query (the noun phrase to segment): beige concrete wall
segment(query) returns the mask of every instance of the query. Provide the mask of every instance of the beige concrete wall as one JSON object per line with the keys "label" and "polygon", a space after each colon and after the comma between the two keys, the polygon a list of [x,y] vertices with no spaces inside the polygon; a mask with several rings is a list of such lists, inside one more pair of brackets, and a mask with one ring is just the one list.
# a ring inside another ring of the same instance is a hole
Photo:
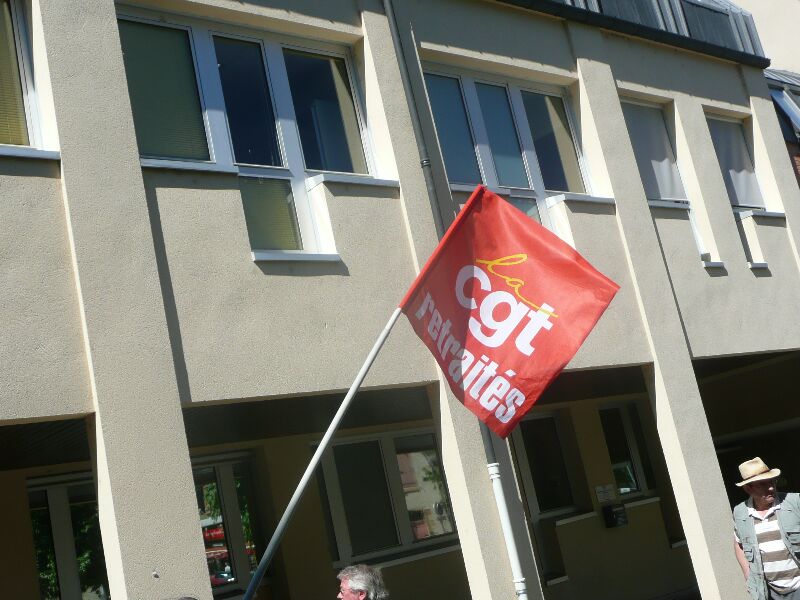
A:
{"label": "beige concrete wall", "polygon": [[[236,176],[147,171],[145,181],[151,208],[155,207],[165,253],[162,264],[162,279],[167,278],[174,304],[174,333],[179,333],[192,401],[248,398],[348,388],[367,353],[416,274],[404,229],[401,202],[397,190],[382,191],[332,183],[326,197],[341,263],[253,263]],[[403,318],[392,333],[365,385],[390,385],[434,380],[436,375],[429,357]]]}
{"label": "beige concrete wall", "polygon": [[800,74],[800,60],[794,42],[795,24],[800,22],[800,4],[795,0],[735,0],[736,4],[752,14],[765,54],[771,61],[771,68],[787,70]]}
{"label": "beige concrete wall", "polygon": [[570,595],[553,597],[594,598],[601,600],[638,600],[642,598],[654,598],[690,588],[695,584],[688,553],[685,547],[671,548],[664,529],[658,502],[627,507],[628,525],[610,529],[606,529],[601,515],[597,514],[588,518],[555,526],[570,581],[556,586],[568,588]]}
{"label": "beige concrete wall", "polygon": [[87,365],[81,337],[80,317],[68,242],[58,163],[53,161],[35,161],[2,157],[0,161],[0,257],[0,321],[2,328],[0,345],[0,421],[41,417],[78,415],[92,410]]}

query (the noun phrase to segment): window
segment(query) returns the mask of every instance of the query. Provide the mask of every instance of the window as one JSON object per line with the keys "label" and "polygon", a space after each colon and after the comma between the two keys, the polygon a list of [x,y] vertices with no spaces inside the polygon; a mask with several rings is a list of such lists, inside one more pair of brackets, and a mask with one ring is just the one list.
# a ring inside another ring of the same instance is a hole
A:
{"label": "window", "polygon": [[34,145],[33,139],[34,135],[30,128],[33,124],[29,114],[32,108],[28,103],[27,85],[30,80],[27,57],[28,53],[20,7],[16,0],[0,0],[0,144],[27,146]]}
{"label": "window", "polygon": [[202,111],[200,104],[189,32],[185,29],[151,25],[133,21],[120,21],[119,29],[139,150],[143,157],[200,160],[210,160]]}
{"label": "window", "polygon": [[599,413],[605,440],[607,446],[618,493],[622,496],[647,490],[649,485],[654,483],[649,457],[637,411],[634,405],[630,404],[622,407],[614,407],[601,409]]}
{"label": "window", "polygon": [[511,202],[537,220],[546,196],[565,192],[586,193],[565,99],[556,93],[529,90],[504,82],[478,80],[472,77],[428,72],[425,76],[426,87],[449,181],[454,191],[465,191],[476,184],[483,183],[492,188],[507,188]]}
{"label": "window", "polygon": [[661,21],[658,14],[658,8],[653,0],[599,0],[601,12],[604,14],[635,23],[654,28],[661,28]]}
{"label": "window", "polygon": [[232,459],[205,459],[197,460],[193,469],[194,481],[210,583],[215,592],[225,593],[235,589],[245,589],[257,567],[259,557],[264,548],[260,548],[261,539],[257,519],[253,512],[256,505],[253,482],[248,461]]}
{"label": "window", "polygon": [[451,511],[448,492],[434,436],[431,432],[393,432],[374,437],[337,442],[323,459],[323,481],[339,562],[348,565],[351,561],[404,556],[451,545],[456,541],[455,524]]}
{"label": "window", "polygon": [[522,421],[515,436],[515,446],[525,449],[523,453],[517,455],[522,467],[521,471],[530,478],[527,490],[533,504],[531,511],[537,515],[552,512],[566,512],[574,509],[575,501],[564,451],[562,424],[557,415],[539,415]]}
{"label": "window", "polygon": [[80,477],[53,477],[47,480],[31,481],[29,487],[29,505],[39,577],[40,598],[44,600],[56,600],[60,598],[88,598],[106,600],[110,597],[99,523],[98,509],[94,485],[90,476]]}
{"label": "window", "polygon": [[682,0],[681,4],[690,36],[709,43],[741,51],[741,45],[730,16],[728,13],[711,8],[690,0]]}
{"label": "window", "polygon": [[754,170],[752,160],[748,150],[743,128],[741,122],[724,120],[717,118],[708,118],[707,121],[715,150],[731,204],[736,208],[753,208],[760,209],[764,208],[764,203]]}
{"label": "window", "polygon": [[660,108],[625,102],[621,105],[634,151],[639,171],[648,200],[686,199],[686,194],[677,167],[675,157],[666,127],[663,113]]}
{"label": "window", "polygon": [[118,21],[139,150],[143,166],[218,171],[238,174],[245,221],[254,259],[265,258],[277,259],[336,258],[326,208],[306,190],[306,180],[320,171],[363,176],[370,174],[362,137],[362,123],[346,52],[321,42],[302,49],[279,37],[231,27],[229,31],[211,30],[202,22],[162,23],[135,16],[124,16]]}

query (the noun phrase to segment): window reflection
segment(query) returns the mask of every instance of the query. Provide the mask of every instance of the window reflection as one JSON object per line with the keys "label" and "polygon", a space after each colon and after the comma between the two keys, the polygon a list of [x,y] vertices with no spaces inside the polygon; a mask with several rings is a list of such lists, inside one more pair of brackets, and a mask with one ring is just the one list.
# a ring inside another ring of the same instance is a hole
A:
{"label": "window reflection", "polygon": [[443,472],[432,434],[425,434],[395,439],[396,456],[400,472],[404,496],[414,539],[421,540],[454,532],[454,524],[450,509]]}

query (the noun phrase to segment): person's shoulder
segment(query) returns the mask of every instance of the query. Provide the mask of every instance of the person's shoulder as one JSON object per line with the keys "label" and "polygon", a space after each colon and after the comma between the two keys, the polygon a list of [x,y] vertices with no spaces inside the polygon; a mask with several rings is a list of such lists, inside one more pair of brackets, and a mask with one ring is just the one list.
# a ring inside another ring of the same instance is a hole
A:
{"label": "person's shoulder", "polygon": [[747,508],[746,501],[742,501],[734,506],[732,511],[734,518],[745,516],[749,515]]}

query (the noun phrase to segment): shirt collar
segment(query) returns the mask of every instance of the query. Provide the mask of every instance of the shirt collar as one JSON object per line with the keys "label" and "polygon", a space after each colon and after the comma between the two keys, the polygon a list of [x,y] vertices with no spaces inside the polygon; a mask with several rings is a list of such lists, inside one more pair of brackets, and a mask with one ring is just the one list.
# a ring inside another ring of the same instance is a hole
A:
{"label": "shirt collar", "polygon": [[774,512],[780,509],[783,497],[783,494],[776,494],[776,498],[771,506],[763,516],[759,515],[753,505],[752,498],[748,497],[745,502],[748,509],[748,515],[761,519],[765,519],[771,515]]}

